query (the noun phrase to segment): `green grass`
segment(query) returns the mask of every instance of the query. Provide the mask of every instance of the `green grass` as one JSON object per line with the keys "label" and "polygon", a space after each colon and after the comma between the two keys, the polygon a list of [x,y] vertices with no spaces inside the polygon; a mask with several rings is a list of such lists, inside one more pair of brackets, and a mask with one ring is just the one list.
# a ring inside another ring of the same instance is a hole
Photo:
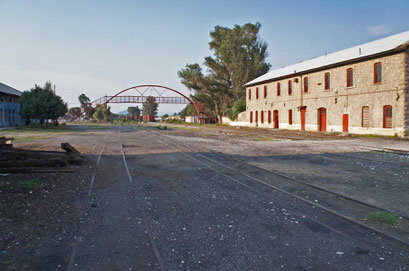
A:
{"label": "green grass", "polygon": [[14,142],[30,142],[35,140],[37,139],[41,139],[50,138],[53,136],[26,136],[24,137],[15,137]]}
{"label": "green grass", "polygon": [[383,223],[393,225],[398,225],[399,223],[399,216],[393,213],[388,212],[384,211],[380,211],[382,212],[370,212],[368,216],[368,219],[371,221]]}
{"label": "green grass", "polygon": [[13,263],[13,261],[12,260],[8,260],[3,263],[7,266],[14,264]]}
{"label": "green grass", "polygon": [[24,181],[22,181],[18,184],[22,187],[27,188],[32,188],[36,186],[37,186],[40,181],[40,179],[39,178],[35,178],[33,179],[28,180]]}
{"label": "green grass", "polygon": [[159,126],[154,127],[159,130],[167,130],[167,126],[163,126],[159,125]]}

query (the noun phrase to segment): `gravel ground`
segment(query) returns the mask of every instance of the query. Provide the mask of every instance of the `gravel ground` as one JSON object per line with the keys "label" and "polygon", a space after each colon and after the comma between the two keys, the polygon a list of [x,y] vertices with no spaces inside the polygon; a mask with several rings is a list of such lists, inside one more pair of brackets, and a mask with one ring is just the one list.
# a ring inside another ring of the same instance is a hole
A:
{"label": "gravel ground", "polygon": [[[206,167],[156,140],[153,136],[134,127],[115,127],[111,130],[52,134],[53,137],[18,143],[16,147],[57,150],[61,142],[68,142],[87,155],[87,163],[78,167],[76,174],[17,174],[0,177],[0,229],[2,233],[0,241],[0,262],[2,270],[406,270],[409,265],[407,248],[349,224],[331,215],[276,192],[259,188],[252,190],[238,184],[220,173]],[[364,152],[361,148],[381,145],[404,150],[409,143],[403,140],[370,138],[364,147],[362,138],[348,138],[325,134],[276,132],[234,129],[227,127],[186,127],[160,131],[165,138],[208,152],[212,150],[231,155],[265,167],[270,167],[320,185],[330,185],[334,188],[386,204],[392,204],[402,211],[401,206],[409,206],[401,196],[407,193],[407,166],[407,156]],[[18,182],[39,177],[41,184],[31,189],[21,187]],[[126,159],[132,178],[130,182],[124,166],[121,143],[126,154]],[[105,144],[105,149],[98,169],[95,161]],[[90,182],[95,173],[95,181],[89,196]],[[366,159],[348,158],[333,153],[360,157]],[[399,176],[391,178],[393,171]],[[385,162],[373,162],[373,158]],[[337,177],[354,175],[344,179]]]}

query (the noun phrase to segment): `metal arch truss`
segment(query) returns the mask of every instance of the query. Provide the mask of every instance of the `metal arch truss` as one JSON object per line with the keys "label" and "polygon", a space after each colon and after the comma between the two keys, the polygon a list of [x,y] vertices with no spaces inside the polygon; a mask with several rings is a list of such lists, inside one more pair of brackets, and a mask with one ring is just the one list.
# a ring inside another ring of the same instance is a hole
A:
{"label": "metal arch truss", "polygon": [[[70,119],[70,122],[75,120],[87,112],[89,120],[89,112],[101,106],[105,106],[105,110],[107,110],[107,103],[145,103],[149,102],[147,97],[153,97],[155,102],[159,104],[192,104],[195,113],[193,118],[199,122],[203,122],[203,120],[207,117],[203,111],[202,106],[196,103],[188,97],[178,91],[164,86],[156,85],[140,85],[125,89],[112,96],[104,96],[89,103],[88,103],[86,108],[82,109],[81,113]],[[120,95],[129,91],[134,91],[135,95]],[[169,93],[176,93],[178,96],[170,96]]]}

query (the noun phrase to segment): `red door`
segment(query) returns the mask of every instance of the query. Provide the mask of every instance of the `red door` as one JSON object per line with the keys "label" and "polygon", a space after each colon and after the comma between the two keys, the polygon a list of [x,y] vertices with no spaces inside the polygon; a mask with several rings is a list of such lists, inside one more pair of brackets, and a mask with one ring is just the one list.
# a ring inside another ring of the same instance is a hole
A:
{"label": "red door", "polygon": [[257,127],[258,125],[258,111],[255,111],[255,121]]}
{"label": "red door", "polygon": [[306,108],[301,108],[301,130],[305,131],[305,122]]}
{"label": "red door", "polygon": [[348,114],[343,114],[343,132],[348,133]]}
{"label": "red door", "polygon": [[324,108],[320,108],[319,110],[318,108],[319,116],[319,131],[321,131],[325,132],[326,130],[326,109]]}
{"label": "red door", "polygon": [[274,110],[273,112],[274,124],[274,128],[278,129],[279,127],[279,117],[278,110]]}

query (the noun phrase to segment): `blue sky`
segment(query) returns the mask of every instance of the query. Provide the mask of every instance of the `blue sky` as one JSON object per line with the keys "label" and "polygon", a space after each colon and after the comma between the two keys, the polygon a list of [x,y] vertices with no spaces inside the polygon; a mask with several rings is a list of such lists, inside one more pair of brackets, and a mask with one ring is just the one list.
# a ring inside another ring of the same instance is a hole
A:
{"label": "blue sky", "polygon": [[[247,1],[176,1],[123,1],[119,0],[79,1],[36,0],[30,1],[0,0],[0,81],[20,90],[27,90],[50,79],[57,87],[57,92],[71,106],[78,105],[77,96],[83,92],[94,100],[106,94],[111,95],[130,86],[145,84],[160,84],[179,90],[186,94],[190,93],[180,82],[176,72],[189,63],[203,63],[204,57],[211,54],[208,48],[209,32],[217,25],[232,27],[236,24],[260,22],[262,26],[260,37],[268,43],[269,60],[273,69],[380,38],[409,30],[409,0],[333,1],[263,1],[259,0]],[[161,105],[160,112],[178,112],[183,106]],[[113,112],[121,111],[130,105],[113,105]]]}

